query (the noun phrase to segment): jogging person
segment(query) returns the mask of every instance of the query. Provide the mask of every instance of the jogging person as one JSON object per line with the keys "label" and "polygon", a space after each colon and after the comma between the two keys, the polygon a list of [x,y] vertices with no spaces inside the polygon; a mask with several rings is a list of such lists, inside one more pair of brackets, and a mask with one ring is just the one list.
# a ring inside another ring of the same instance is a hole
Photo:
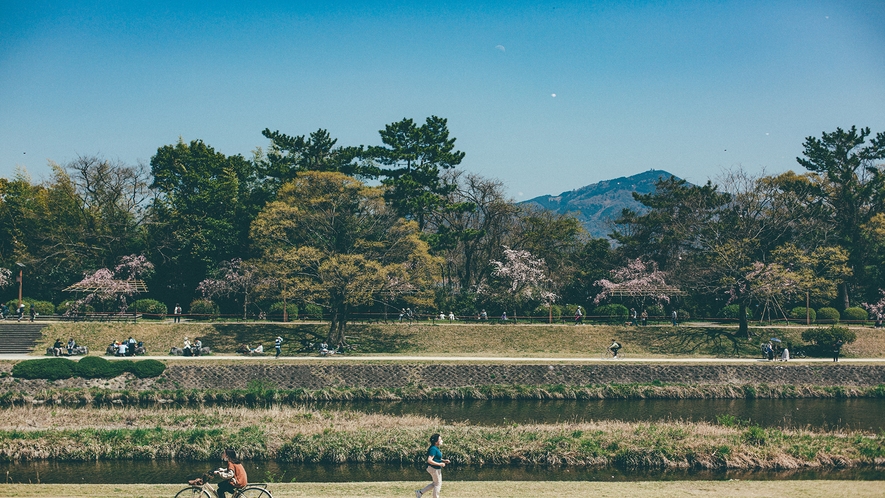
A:
{"label": "jogging person", "polygon": [[279,335],[275,340],[275,358],[278,358],[281,354],[281,346],[283,342],[283,338]]}
{"label": "jogging person", "polygon": [[428,448],[426,461],[428,462],[427,472],[431,474],[432,482],[420,490],[415,491],[416,498],[421,498],[424,493],[433,490],[432,498],[439,498],[442,482],[441,469],[451,461],[443,458],[439,446],[443,443],[440,434],[433,434],[430,438],[430,447]]}

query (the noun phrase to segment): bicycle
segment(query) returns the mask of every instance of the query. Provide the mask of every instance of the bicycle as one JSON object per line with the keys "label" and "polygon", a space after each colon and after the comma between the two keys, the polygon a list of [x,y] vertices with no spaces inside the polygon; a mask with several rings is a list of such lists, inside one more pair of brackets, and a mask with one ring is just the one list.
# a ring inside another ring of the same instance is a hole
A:
{"label": "bicycle", "polygon": [[610,349],[606,348],[603,352],[601,358],[602,359],[611,359],[615,360],[619,359],[623,359],[625,355],[624,354],[620,349],[616,357]]}
{"label": "bicycle", "polygon": [[[176,494],[174,498],[218,498],[215,490],[210,486],[208,480],[199,485],[191,485],[183,489]],[[235,490],[230,498],[273,498],[273,496],[267,489],[267,483],[251,483],[246,486]]]}

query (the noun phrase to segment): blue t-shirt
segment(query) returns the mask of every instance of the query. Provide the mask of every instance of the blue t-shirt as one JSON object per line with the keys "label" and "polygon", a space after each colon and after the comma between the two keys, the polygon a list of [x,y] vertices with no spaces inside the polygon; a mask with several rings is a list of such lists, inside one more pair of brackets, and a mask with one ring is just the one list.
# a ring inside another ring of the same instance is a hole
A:
{"label": "blue t-shirt", "polygon": [[441,464],[443,459],[442,454],[440,450],[437,446],[433,445],[429,447],[428,452],[427,451],[428,456],[432,457],[433,461]]}

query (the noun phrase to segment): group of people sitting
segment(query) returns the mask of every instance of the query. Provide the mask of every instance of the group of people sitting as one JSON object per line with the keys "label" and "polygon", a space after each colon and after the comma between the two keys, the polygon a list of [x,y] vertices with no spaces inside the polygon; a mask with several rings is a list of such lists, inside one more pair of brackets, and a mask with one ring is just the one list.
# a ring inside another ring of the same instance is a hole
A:
{"label": "group of people sitting", "polygon": [[114,356],[130,356],[143,355],[147,352],[143,342],[137,341],[131,336],[126,340],[122,341],[114,341],[107,347],[106,354]]}
{"label": "group of people sitting", "polygon": [[264,354],[264,349],[262,344],[260,344],[253,349],[249,344],[242,344],[237,348],[236,352],[241,354],[250,355],[260,355]]}
{"label": "group of people sitting", "polygon": [[790,358],[789,345],[785,345],[781,348],[781,343],[777,341],[770,341],[761,345],[763,357],[771,361],[776,359],[782,361],[788,361]]}
{"label": "group of people sitting", "polygon": [[57,339],[52,347],[47,353],[51,352],[52,356],[61,356],[84,355],[88,355],[88,348],[85,346],[81,346],[77,344],[74,338],[71,338],[66,345],[59,339]]}
{"label": "group of people sitting", "polygon": [[211,352],[209,347],[205,347],[198,336],[192,343],[188,337],[184,337],[183,346],[182,348],[172,347],[170,351],[170,355],[187,356],[200,356],[208,354]]}

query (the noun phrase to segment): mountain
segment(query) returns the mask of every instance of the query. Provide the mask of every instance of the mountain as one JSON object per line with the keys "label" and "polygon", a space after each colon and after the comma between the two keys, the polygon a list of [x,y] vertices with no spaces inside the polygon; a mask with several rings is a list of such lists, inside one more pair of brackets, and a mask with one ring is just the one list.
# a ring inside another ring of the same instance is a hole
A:
{"label": "mountain", "polygon": [[612,229],[610,221],[618,217],[624,208],[629,208],[642,213],[645,208],[631,196],[634,191],[643,194],[652,193],[659,178],[668,178],[674,175],[665,171],[653,169],[642,173],[628,177],[622,177],[600,182],[562,193],[558,196],[546,195],[524,201],[520,204],[531,204],[563,214],[572,213],[577,217],[592,236],[598,238],[607,238]]}

